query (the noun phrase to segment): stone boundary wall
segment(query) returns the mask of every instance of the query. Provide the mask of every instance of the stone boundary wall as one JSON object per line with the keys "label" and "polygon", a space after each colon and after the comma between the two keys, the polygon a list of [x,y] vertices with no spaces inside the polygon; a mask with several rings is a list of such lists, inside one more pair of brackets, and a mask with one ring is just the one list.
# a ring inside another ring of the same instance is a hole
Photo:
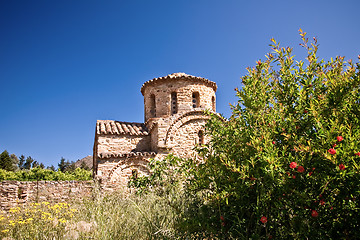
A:
{"label": "stone boundary wall", "polygon": [[85,197],[89,197],[92,193],[95,185],[94,181],[28,181],[24,182],[16,181],[2,181],[0,184],[0,210],[9,210],[10,208],[30,202],[41,202],[45,201],[50,202],[66,202],[80,200]]}

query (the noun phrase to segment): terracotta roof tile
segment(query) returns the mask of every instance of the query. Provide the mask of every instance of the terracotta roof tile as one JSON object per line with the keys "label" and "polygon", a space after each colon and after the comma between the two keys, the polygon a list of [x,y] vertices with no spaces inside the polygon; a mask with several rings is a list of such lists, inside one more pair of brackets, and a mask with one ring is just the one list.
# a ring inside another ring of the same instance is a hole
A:
{"label": "terracotta roof tile", "polygon": [[102,134],[123,135],[137,135],[135,136],[143,135],[147,135],[149,134],[148,130],[144,124],[142,123],[126,122],[122,122],[111,120],[97,120],[96,129],[96,134]]}
{"label": "terracotta roof tile", "polygon": [[201,81],[211,86],[214,90],[215,92],[217,89],[217,87],[216,83],[209,80],[205,78],[199,77],[194,76],[178,72],[180,73],[173,73],[164,77],[155,78],[144,83],[141,88],[141,92],[144,96],[144,91],[145,87],[155,82],[167,80],[172,79],[181,79],[196,80]]}
{"label": "terracotta roof tile", "polygon": [[156,155],[156,153],[154,152],[138,152],[120,153],[111,153],[105,152],[103,153],[99,153],[97,154],[98,158],[102,159],[107,158],[118,158],[127,157],[125,158],[132,157],[139,157],[146,156],[155,157]]}

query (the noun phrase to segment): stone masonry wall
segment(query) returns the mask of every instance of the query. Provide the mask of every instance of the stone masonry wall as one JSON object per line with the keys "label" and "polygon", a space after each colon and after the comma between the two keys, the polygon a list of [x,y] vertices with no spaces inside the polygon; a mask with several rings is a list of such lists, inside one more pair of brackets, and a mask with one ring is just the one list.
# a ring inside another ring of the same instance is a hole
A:
{"label": "stone masonry wall", "polygon": [[[169,144],[172,148],[172,153],[180,157],[193,157],[197,154],[194,150],[195,146],[200,143],[199,140],[199,131],[204,129],[204,125],[206,124],[206,120],[202,119],[204,120],[193,120],[188,122],[177,129],[171,137],[171,140]],[[206,142],[205,138],[203,142]]]}
{"label": "stone masonry wall", "polygon": [[139,152],[144,151],[149,151],[150,149],[150,136],[139,136],[121,135],[123,136],[115,135],[100,135],[98,138],[97,149],[97,153],[99,154],[103,152],[110,153],[127,153],[133,151]]}
{"label": "stone masonry wall", "polygon": [[189,81],[178,79],[155,84],[154,86],[147,86],[144,91],[145,120],[145,122],[150,118],[152,118],[151,109],[152,106],[151,101],[151,95],[155,95],[156,117],[164,117],[172,115],[171,106],[171,93],[176,91],[177,97],[177,112],[182,113],[193,110],[193,93],[197,92],[199,95],[200,103],[198,103],[198,108],[205,109],[210,109],[216,111],[215,103],[216,99],[215,92],[213,88],[205,85],[201,82],[197,82],[195,81],[191,83]]}
{"label": "stone masonry wall", "polygon": [[142,156],[134,157],[126,158],[128,157],[117,158],[113,158],[102,160],[98,162],[99,167],[98,168],[97,176],[100,181],[101,178],[101,183],[105,185],[110,182],[111,183],[117,183],[122,186],[126,187],[129,180],[132,175],[134,169],[138,174],[138,176],[146,175],[150,174],[147,165],[150,159],[155,156],[150,155],[148,156]]}
{"label": "stone masonry wall", "polygon": [[51,202],[65,202],[77,200],[80,200],[85,197],[91,196],[92,191],[94,187],[93,181],[30,181],[26,182],[12,181],[2,181],[0,184],[0,209],[8,210],[12,207],[29,202],[40,202],[44,201]]}

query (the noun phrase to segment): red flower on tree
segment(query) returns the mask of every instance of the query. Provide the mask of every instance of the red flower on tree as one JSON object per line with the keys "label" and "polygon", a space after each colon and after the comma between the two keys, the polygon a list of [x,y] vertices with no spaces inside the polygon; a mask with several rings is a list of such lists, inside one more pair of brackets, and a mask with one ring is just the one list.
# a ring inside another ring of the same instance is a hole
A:
{"label": "red flower on tree", "polygon": [[315,218],[318,217],[318,212],[316,210],[312,210],[311,212],[311,216]]}
{"label": "red flower on tree", "polygon": [[343,164],[339,164],[339,169],[341,170],[345,170],[345,166]]}
{"label": "red flower on tree", "polygon": [[299,173],[303,173],[305,170],[303,166],[299,166],[297,170]]}
{"label": "red flower on tree", "polygon": [[263,216],[263,218],[262,216],[260,220],[262,223],[266,223],[267,221],[267,217]]}
{"label": "red flower on tree", "polygon": [[360,152],[356,152],[358,153],[355,153],[355,155],[360,156]]}
{"label": "red flower on tree", "polygon": [[336,154],[336,150],[334,148],[330,148],[328,151],[329,153],[333,155]]}
{"label": "red flower on tree", "polygon": [[290,164],[290,168],[294,169],[295,168],[297,167],[297,163],[295,162],[291,162]]}
{"label": "red flower on tree", "polygon": [[340,142],[344,139],[343,138],[342,136],[338,136],[337,139],[338,142]]}

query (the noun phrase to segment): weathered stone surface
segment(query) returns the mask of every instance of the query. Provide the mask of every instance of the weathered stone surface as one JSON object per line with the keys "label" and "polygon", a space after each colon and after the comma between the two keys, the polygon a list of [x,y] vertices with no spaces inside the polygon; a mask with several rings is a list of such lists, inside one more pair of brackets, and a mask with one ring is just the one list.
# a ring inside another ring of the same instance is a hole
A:
{"label": "weathered stone surface", "polygon": [[144,107],[145,123],[128,123],[109,120],[98,120],[96,130],[94,146],[94,174],[104,185],[108,184],[112,185],[116,184],[126,186],[129,179],[134,174],[138,175],[149,174],[147,164],[150,158],[154,158],[161,159],[169,153],[182,157],[192,157],[196,155],[193,150],[196,145],[204,143],[208,140],[203,134],[203,130],[206,120],[210,118],[205,114],[205,110],[216,112],[216,99],[215,92],[217,89],[216,83],[204,78],[192,76],[184,73],[175,73],[167,76],[153,79],[144,83],[141,89],[144,99]]}
{"label": "weathered stone surface", "polygon": [[70,200],[81,200],[82,198],[90,196],[92,192],[94,186],[93,181],[33,181],[29,182],[11,181],[2,181],[0,184],[0,208],[4,210],[8,210],[12,207],[29,202],[40,202],[44,201],[53,202],[62,202]]}

